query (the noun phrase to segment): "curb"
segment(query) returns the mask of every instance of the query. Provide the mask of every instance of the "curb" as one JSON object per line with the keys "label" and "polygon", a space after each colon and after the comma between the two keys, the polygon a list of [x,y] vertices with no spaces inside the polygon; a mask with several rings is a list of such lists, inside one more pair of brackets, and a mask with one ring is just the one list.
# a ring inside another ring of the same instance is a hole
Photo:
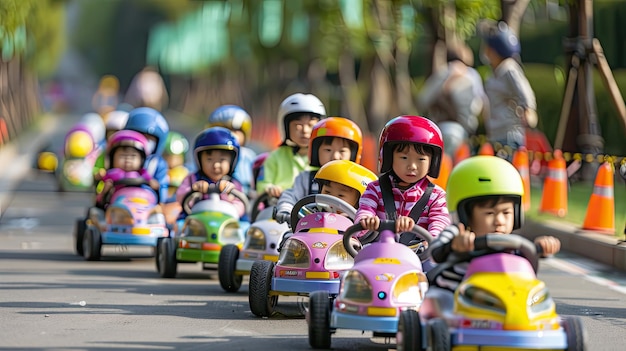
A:
{"label": "curb", "polygon": [[550,235],[558,238],[561,242],[561,250],[571,252],[579,255],[624,271],[626,271],[626,245],[611,235],[600,234],[596,232],[582,230],[576,226],[555,221],[551,221],[539,223],[538,222],[526,221],[521,230],[521,234],[531,240],[538,236],[545,235]]}

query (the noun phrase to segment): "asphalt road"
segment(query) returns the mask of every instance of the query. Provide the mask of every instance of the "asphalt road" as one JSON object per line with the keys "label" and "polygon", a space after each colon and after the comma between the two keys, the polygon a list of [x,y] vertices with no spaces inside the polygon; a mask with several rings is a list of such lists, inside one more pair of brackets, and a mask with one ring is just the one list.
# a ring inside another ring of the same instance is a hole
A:
{"label": "asphalt road", "polygon": [[[0,349],[13,350],[122,350],[133,349],[178,350],[220,349],[237,350],[292,350],[309,349],[306,323],[301,312],[304,300],[280,298],[278,315],[268,319],[258,319],[249,310],[246,283],[237,294],[223,293],[215,276],[194,264],[180,266],[180,273],[176,279],[159,279],[149,250],[137,249],[122,251],[115,248],[105,248],[103,262],[87,262],[73,253],[72,228],[73,220],[82,215],[90,200],[90,195],[78,193],[57,193],[52,175],[33,172],[21,182],[0,223]],[[542,262],[540,278],[546,281],[557,304],[559,314],[582,316],[588,334],[590,350],[623,350],[623,336],[626,331],[626,279],[624,275],[580,258],[564,254]],[[386,350],[395,348],[394,341],[370,337],[357,331],[341,330],[332,338],[334,350]]]}

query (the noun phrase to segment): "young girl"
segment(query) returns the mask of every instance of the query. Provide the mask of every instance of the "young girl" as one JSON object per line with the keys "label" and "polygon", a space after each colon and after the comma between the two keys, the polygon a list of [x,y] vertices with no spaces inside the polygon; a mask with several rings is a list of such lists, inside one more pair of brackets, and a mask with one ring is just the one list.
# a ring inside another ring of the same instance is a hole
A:
{"label": "young girl", "polygon": [[[221,199],[232,203],[235,207],[240,217],[244,217],[246,208],[243,202],[235,197],[228,194],[234,189],[242,191],[241,184],[235,180],[231,178],[238,160],[239,148],[239,144],[234,134],[228,129],[221,127],[211,127],[200,133],[196,138],[193,153],[198,171],[187,176],[183,181],[177,190],[176,194],[177,200],[181,205],[187,194],[194,190],[206,194],[211,190],[218,190],[214,187],[218,187]],[[182,210],[178,219],[184,219],[187,214]]]}
{"label": "young girl", "polygon": [[318,184],[313,181],[319,167],[323,166],[329,162],[335,160],[349,160],[358,163],[360,162],[362,149],[362,133],[359,127],[352,121],[348,119],[340,117],[330,117],[320,121],[313,126],[308,150],[310,163],[308,164],[314,169],[310,171],[302,171],[296,178],[292,187],[284,191],[281,195],[277,204],[275,218],[280,224],[290,217],[293,206],[300,199],[308,195],[319,193]]}
{"label": "young girl", "polygon": [[[521,227],[523,220],[522,198],[524,189],[521,177],[515,167],[505,160],[495,156],[475,156],[460,162],[451,172],[447,186],[447,195],[448,203],[455,224],[448,227],[430,244],[433,261],[440,263],[445,261],[452,252],[462,253],[474,251],[474,238],[491,233],[506,235]],[[467,266],[467,261],[455,265],[438,276],[436,280],[437,286],[454,291],[463,277]],[[540,236],[534,240],[538,251],[544,257],[557,253],[560,249],[560,241],[553,236]]]}
{"label": "young girl", "polygon": [[106,152],[108,159],[106,160],[110,167],[102,177],[104,185],[102,191],[97,195],[96,202],[97,206],[101,208],[105,208],[111,191],[116,191],[124,185],[115,185],[115,182],[122,179],[137,178],[142,178],[151,185],[149,186],[158,193],[159,187],[159,182],[153,179],[143,166],[146,158],[148,154],[146,149],[148,143],[146,138],[140,133],[128,130],[122,130],[113,134],[109,139],[107,145]]}
{"label": "young girl", "polygon": [[309,169],[308,150],[312,127],[321,119],[325,117],[326,113],[324,105],[316,96],[309,94],[296,93],[286,98],[281,104],[278,115],[278,125],[283,137],[283,142],[276,150],[272,151],[265,161],[256,186],[256,190],[259,195],[266,192],[273,197],[278,198],[284,190],[292,187],[294,180],[300,172]]}
{"label": "young girl", "polygon": [[435,237],[447,226],[451,223],[446,205],[445,192],[442,188],[431,183],[426,176],[438,178],[443,147],[442,135],[436,124],[426,118],[418,116],[399,116],[389,121],[382,130],[379,141],[379,170],[381,174],[378,180],[370,183],[360,200],[355,222],[360,222],[364,229],[377,230],[381,219],[396,219],[396,233],[411,231],[415,223],[425,228]]}

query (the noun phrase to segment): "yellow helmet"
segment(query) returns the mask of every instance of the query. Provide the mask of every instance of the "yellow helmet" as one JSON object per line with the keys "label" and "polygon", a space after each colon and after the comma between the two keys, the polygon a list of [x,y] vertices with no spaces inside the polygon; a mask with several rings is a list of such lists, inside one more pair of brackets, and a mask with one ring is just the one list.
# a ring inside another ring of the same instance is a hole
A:
{"label": "yellow helmet", "polygon": [[52,172],[56,171],[58,164],[58,160],[56,155],[52,152],[41,152],[38,158],[38,169],[45,171]]}
{"label": "yellow helmet", "polygon": [[377,175],[365,167],[349,160],[335,160],[327,163],[320,168],[315,175],[315,179],[331,181],[339,183],[357,190],[362,195],[370,182],[378,179]]}
{"label": "yellow helmet", "polygon": [[78,130],[69,134],[66,139],[65,146],[65,153],[66,157],[79,158],[84,158],[92,151],[94,147],[93,140],[91,136],[87,131]]}

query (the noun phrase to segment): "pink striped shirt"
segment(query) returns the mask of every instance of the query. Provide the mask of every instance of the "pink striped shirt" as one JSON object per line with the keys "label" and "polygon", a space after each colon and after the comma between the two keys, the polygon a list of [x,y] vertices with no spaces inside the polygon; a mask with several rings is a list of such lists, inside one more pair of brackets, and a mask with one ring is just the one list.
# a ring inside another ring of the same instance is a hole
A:
{"label": "pink striped shirt", "polygon": [[[433,237],[437,237],[444,228],[451,224],[451,219],[447,208],[446,195],[445,191],[440,187],[435,185],[425,208],[416,223],[430,232]],[[356,214],[355,223],[366,217],[376,216],[382,219],[386,219],[385,209],[379,179],[369,183],[359,202],[359,208]],[[424,192],[428,184],[427,178],[425,177],[410,188],[404,191],[396,188],[392,178],[392,190],[395,202],[395,206],[398,216],[409,216],[411,210],[418,201]]]}

